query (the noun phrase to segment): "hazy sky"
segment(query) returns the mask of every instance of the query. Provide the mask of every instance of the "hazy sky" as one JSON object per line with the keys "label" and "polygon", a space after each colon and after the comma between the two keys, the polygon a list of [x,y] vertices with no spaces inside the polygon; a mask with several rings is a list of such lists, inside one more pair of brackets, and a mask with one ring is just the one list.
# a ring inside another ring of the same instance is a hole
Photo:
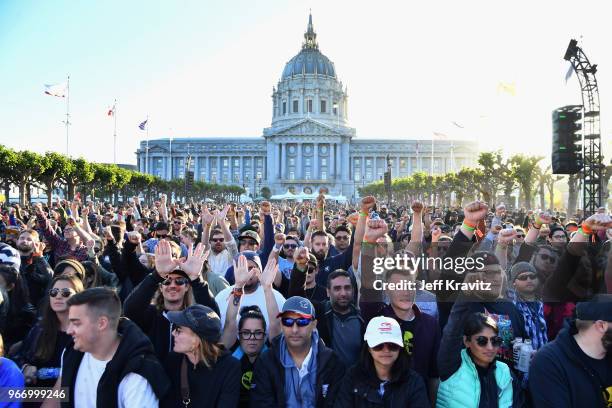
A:
{"label": "hazy sky", "polygon": [[[5,1],[0,1],[0,77],[3,83],[0,99],[0,143],[19,149],[65,151],[65,100],[43,95],[43,84],[62,82],[70,74],[71,154],[97,161],[112,162],[113,121],[105,113],[117,97],[118,162],[133,163],[138,142],[147,136],[136,126],[149,115],[151,137],[259,136],[271,121],[271,94],[287,61],[300,51],[310,7],[321,51],[334,62],[339,78],[349,89],[349,123],[357,129],[357,138],[430,138],[434,131],[453,137],[478,139],[481,150],[502,149],[508,153],[550,154],[552,109],[581,101],[576,76],[565,85],[564,77],[569,64],[562,59],[570,37],[581,38],[581,45],[592,62],[598,64],[604,144],[610,152],[611,122],[607,120],[607,95],[612,93],[612,68],[610,15],[603,2],[531,1],[500,2],[482,1],[385,1],[381,2],[331,1],[84,1]],[[516,95],[498,91],[498,83],[514,84]]]}

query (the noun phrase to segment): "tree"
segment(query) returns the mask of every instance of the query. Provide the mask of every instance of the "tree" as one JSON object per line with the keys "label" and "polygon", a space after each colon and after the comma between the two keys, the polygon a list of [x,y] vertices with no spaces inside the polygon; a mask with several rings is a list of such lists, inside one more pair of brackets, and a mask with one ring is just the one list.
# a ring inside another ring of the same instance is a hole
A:
{"label": "tree", "polygon": [[9,169],[12,183],[19,187],[19,201],[20,205],[25,205],[25,203],[30,201],[30,192],[31,184],[35,182],[45,170],[46,163],[42,155],[30,151],[21,151],[16,154],[16,159],[13,163],[13,166]]}
{"label": "tree", "polygon": [[262,189],[261,187],[261,195],[266,199],[270,199],[271,195],[272,196],[270,188],[266,186],[265,185]]}
{"label": "tree", "polygon": [[75,167],[73,162],[68,158],[61,154],[53,152],[47,152],[44,157],[45,165],[45,169],[37,179],[44,185],[44,187],[47,197],[47,205],[51,208],[52,196],[53,190],[54,190],[58,181],[74,171]]}
{"label": "tree", "polygon": [[15,167],[17,159],[17,155],[12,149],[4,147],[3,145],[0,145],[0,163],[2,164],[0,167],[0,182],[4,191],[5,198],[7,203],[9,202],[10,198],[10,187],[12,178],[11,173],[12,169]]}
{"label": "tree", "polygon": [[522,155],[514,155],[510,160],[513,178],[515,179],[521,190],[521,194],[523,198],[523,203],[526,208],[533,208],[533,203],[534,189],[536,184],[539,166],[538,163],[544,158],[540,156],[534,157],[529,157]]}
{"label": "tree", "polygon": [[478,162],[481,172],[476,174],[476,185],[483,195],[483,200],[493,206],[496,204],[497,193],[500,185],[503,181],[504,173],[504,169],[501,151],[497,151],[495,152],[484,152],[479,154]]}
{"label": "tree", "polygon": [[66,188],[66,194],[68,199],[71,200],[75,197],[76,188],[79,186],[89,185],[94,180],[95,172],[92,163],[87,162],[84,158],[78,158],[76,159],[71,159],[72,165],[69,173],[63,175],[61,179]]}
{"label": "tree", "polygon": [[576,212],[578,199],[578,190],[579,192],[578,183],[580,178],[580,174],[573,174],[568,176],[568,195],[567,214],[568,218],[573,216]]}

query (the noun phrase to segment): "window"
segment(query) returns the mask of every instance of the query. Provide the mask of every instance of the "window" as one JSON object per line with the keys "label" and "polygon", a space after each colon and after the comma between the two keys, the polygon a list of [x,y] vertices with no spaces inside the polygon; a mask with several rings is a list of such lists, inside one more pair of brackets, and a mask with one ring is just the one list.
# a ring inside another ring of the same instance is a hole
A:
{"label": "window", "polygon": [[291,180],[295,180],[295,173],[294,171],[290,171],[289,174],[289,179]]}
{"label": "window", "polygon": [[312,99],[308,99],[307,102],[307,111],[308,113],[312,113],[313,111],[313,103]]}
{"label": "window", "polygon": [[293,103],[293,113],[298,113],[298,100],[294,100]]}
{"label": "window", "polygon": [[311,172],[310,168],[306,168],[304,171],[304,179],[309,180],[311,179]]}
{"label": "window", "polygon": [[334,115],[338,115],[338,106],[336,102],[334,102],[333,107],[333,113]]}
{"label": "window", "polygon": [[310,166],[311,164],[311,159],[310,157],[306,157],[305,159],[304,157],[304,162],[305,166]]}
{"label": "window", "polygon": [[321,170],[321,180],[326,180],[327,178],[327,171],[325,170]]}
{"label": "window", "polygon": [[321,158],[320,161],[320,165],[323,166],[327,166],[327,159],[325,158]]}
{"label": "window", "polygon": [[284,101],[282,103],[282,113],[284,116],[287,112],[287,103],[288,102]]}
{"label": "window", "polygon": [[295,166],[295,158],[291,157],[290,157],[288,161],[289,161],[289,166]]}
{"label": "window", "polygon": [[322,113],[326,113],[326,100],[321,100],[320,103],[320,112]]}

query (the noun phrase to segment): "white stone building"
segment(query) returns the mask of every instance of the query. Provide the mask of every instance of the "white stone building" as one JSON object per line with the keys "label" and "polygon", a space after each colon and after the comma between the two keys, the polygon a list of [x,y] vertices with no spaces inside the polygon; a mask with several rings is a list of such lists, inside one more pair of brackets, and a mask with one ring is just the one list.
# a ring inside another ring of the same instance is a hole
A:
{"label": "white stone building", "polygon": [[[141,142],[137,151],[138,169],[165,179],[184,177],[189,155],[195,179],[222,184],[234,184],[243,186],[251,193],[267,186],[275,194],[282,194],[289,190],[295,194],[316,192],[323,186],[333,195],[342,195],[350,199],[357,196],[357,188],[382,178],[387,166],[387,154],[391,162],[392,177],[406,176],[418,171],[437,174],[458,170],[465,166],[475,166],[478,153],[476,143],[469,141],[436,140],[434,146],[430,140],[388,139],[361,139],[356,137],[356,130],[348,125],[348,97],[346,88],[338,78],[333,62],[320,52],[310,16],[301,51],[286,64],[279,82],[273,89],[272,102],[272,123],[260,137],[238,138],[221,137],[158,139]],[[432,169],[432,146],[434,152]]]}

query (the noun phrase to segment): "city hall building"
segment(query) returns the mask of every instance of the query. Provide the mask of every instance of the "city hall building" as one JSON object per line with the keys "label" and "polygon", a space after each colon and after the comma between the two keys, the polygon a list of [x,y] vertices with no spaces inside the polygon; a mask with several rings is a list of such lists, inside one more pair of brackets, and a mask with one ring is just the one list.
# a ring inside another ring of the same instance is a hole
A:
{"label": "city hall building", "polygon": [[241,185],[251,193],[267,186],[273,194],[294,193],[316,193],[322,187],[327,189],[331,195],[341,195],[349,199],[357,197],[357,188],[381,179],[390,160],[392,177],[407,176],[418,171],[440,174],[475,165],[478,153],[475,142],[456,140],[435,140],[435,147],[430,140],[388,139],[363,139],[356,137],[356,130],[348,125],[348,97],[346,88],[339,79],[333,62],[320,52],[310,15],[301,51],[286,63],[279,82],[273,89],[272,101],[273,113],[271,126],[264,129],[262,136],[243,138],[221,137],[191,138],[166,138],[142,141],[137,152],[138,170],[166,179],[184,178],[188,162],[195,179],[212,183]]}

